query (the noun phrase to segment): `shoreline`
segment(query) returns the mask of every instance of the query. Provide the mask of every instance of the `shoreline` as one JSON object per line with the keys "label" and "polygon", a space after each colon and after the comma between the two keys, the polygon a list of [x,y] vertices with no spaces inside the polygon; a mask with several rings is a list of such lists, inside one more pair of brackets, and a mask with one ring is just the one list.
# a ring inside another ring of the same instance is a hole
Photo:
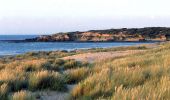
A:
{"label": "shoreline", "polygon": [[140,41],[31,41],[27,40],[29,41],[25,40],[0,40],[0,42],[4,42],[15,43],[58,43],[56,42],[60,43],[64,42],[62,43],[150,43],[161,42],[165,42],[167,41],[162,41],[154,40],[156,41],[152,40]]}
{"label": "shoreline", "polygon": [[[149,44],[142,44],[132,45],[128,46],[130,45],[124,46],[118,46],[104,47],[89,48],[81,48],[69,50],[59,50],[55,49],[57,50],[53,50],[41,51],[42,50],[36,51],[31,51],[15,54],[1,55],[0,54],[0,58],[11,57],[16,57],[18,55],[23,55],[29,53],[39,53],[46,52],[44,53],[53,52],[65,52],[69,53],[79,51],[87,51],[99,49],[111,49],[115,48],[113,49],[120,48],[125,47],[123,48],[130,47],[140,47],[142,45],[156,45],[161,43],[165,43],[163,42],[155,42],[151,41],[153,42],[146,42]],[[147,43],[145,42],[128,42],[131,43]],[[74,42],[67,42],[70,43],[76,43]],[[123,43],[121,42],[114,42],[117,43]],[[82,42],[85,43],[89,43],[89,42]],[[106,42],[109,43],[114,43],[112,42]],[[78,43],[82,43],[80,42],[75,42]],[[90,42],[90,44],[91,43],[93,42]]]}

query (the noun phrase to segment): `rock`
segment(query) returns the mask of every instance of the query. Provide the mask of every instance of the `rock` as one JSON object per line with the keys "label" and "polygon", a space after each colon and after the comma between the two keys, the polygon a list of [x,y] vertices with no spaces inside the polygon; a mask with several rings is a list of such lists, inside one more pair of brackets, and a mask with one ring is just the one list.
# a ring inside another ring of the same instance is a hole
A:
{"label": "rock", "polygon": [[147,28],[134,28],[126,29],[128,28],[117,29],[99,30],[92,30],[85,32],[77,32],[59,33],[51,35],[42,35],[42,36],[31,39],[27,39],[24,41],[42,42],[58,42],[62,41],[63,42],[67,41],[82,42],[101,42],[118,41],[163,41],[170,40],[170,35],[167,34],[170,34],[170,28],[162,27],[149,27]]}

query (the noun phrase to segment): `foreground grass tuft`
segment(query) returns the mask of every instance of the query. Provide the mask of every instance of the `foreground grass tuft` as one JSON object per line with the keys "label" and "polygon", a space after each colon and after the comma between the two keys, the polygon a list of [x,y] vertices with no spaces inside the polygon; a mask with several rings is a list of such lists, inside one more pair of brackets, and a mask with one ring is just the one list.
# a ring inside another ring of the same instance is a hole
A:
{"label": "foreground grass tuft", "polygon": [[35,95],[34,96],[31,92],[22,90],[18,92],[16,92],[12,95],[11,100],[36,100]]}
{"label": "foreground grass tuft", "polygon": [[83,67],[81,68],[66,70],[64,73],[64,75],[67,83],[71,84],[75,84],[75,83],[79,82],[87,77],[90,73],[90,69],[87,67]]}
{"label": "foreground grass tuft", "polygon": [[63,82],[62,77],[59,73],[55,72],[41,71],[37,72],[34,72],[30,74],[29,79],[29,89],[31,90],[35,90],[48,89],[62,91],[66,89],[65,85],[64,84],[64,80]]}
{"label": "foreground grass tuft", "polygon": [[4,83],[0,85],[0,98],[4,100],[8,99],[7,98],[7,96],[9,92],[9,88],[8,84]]}

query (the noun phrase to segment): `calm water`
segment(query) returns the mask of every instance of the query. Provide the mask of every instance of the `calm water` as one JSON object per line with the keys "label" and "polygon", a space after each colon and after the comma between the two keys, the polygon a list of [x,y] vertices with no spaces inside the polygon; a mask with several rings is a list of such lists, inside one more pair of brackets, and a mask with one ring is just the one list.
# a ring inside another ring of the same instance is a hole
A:
{"label": "calm water", "polygon": [[0,40],[24,40],[24,39],[37,37],[39,35],[0,35]]}
{"label": "calm water", "polygon": [[[4,42],[0,42],[0,55],[11,55],[20,54],[33,51],[47,51],[64,50],[72,50],[79,49],[96,48],[102,48],[111,47],[126,46],[130,46],[135,45],[142,44],[144,43],[138,43],[118,42],[99,43],[74,43],[58,42],[37,42],[21,43],[12,43]],[[26,38],[30,38],[37,37],[34,35],[10,35],[6,36],[4,35],[0,35],[0,40],[21,40]]]}

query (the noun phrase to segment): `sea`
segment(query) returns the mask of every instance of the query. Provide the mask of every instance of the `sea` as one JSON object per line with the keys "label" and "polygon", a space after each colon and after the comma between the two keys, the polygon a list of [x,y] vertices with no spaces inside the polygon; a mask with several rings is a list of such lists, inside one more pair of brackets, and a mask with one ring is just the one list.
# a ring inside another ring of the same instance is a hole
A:
{"label": "sea", "polygon": [[25,39],[37,37],[39,35],[0,35],[0,51],[0,56],[10,55],[14,55],[21,54],[28,52],[48,51],[65,50],[69,51],[78,49],[82,49],[99,48],[117,47],[124,46],[132,46],[141,44],[145,44],[154,43],[152,42],[18,42],[20,43],[11,42],[1,41],[2,40],[23,40]]}

